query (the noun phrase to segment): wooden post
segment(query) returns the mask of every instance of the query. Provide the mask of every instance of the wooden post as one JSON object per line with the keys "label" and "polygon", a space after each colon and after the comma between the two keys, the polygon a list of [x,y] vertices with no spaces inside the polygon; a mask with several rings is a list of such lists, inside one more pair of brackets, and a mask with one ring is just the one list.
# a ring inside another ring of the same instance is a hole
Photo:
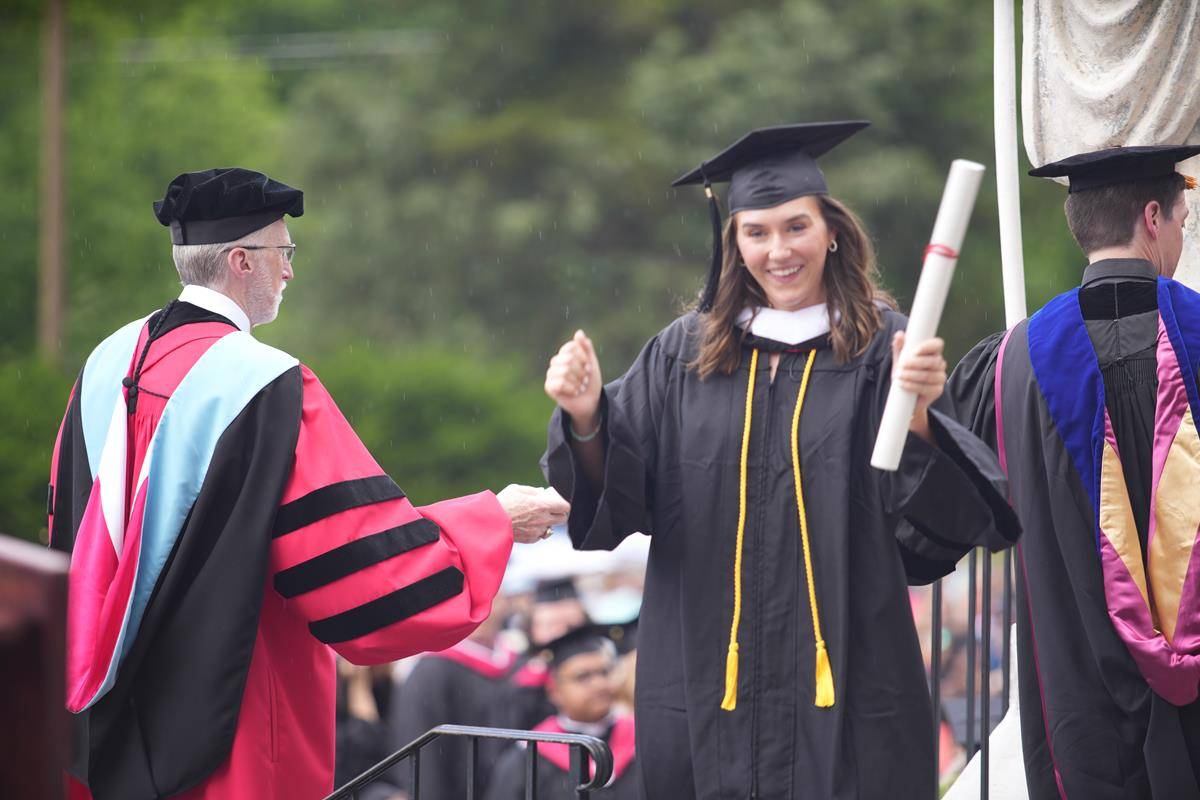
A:
{"label": "wooden post", "polygon": [[63,261],[65,230],[64,143],[65,65],[65,0],[46,0],[43,35],[42,84],[42,115],[40,175],[40,253],[38,327],[38,346],[40,354],[51,363],[56,363],[61,355]]}
{"label": "wooden post", "polygon": [[69,720],[65,705],[65,646],[68,558],[64,554],[0,534],[0,681],[5,688],[0,697],[0,798],[63,798],[65,773],[70,745]]}

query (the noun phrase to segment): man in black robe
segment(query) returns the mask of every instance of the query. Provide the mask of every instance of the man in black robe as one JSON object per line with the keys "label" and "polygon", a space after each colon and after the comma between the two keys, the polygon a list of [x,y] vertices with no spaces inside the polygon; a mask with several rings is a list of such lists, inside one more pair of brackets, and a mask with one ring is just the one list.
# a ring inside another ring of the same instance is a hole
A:
{"label": "man in black robe", "polygon": [[1018,549],[1017,633],[1021,717],[1027,781],[1031,798],[1200,798],[1200,703],[1196,702],[1199,667],[1194,629],[1200,620],[1188,568],[1197,529],[1196,484],[1200,477],[1194,422],[1198,295],[1170,279],[1180,256],[1186,207],[1182,191],[1195,182],[1175,172],[1176,163],[1200,152],[1200,147],[1143,147],[1084,154],[1032,171],[1034,176],[1069,177],[1067,224],[1089,260],[1079,288],[1058,297],[1029,319],[978,344],[959,365],[947,386],[962,420],[996,448],[1012,480],[1012,500],[1026,532]]}
{"label": "man in black robe", "polygon": [[[612,680],[618,650],[611,640],[604,637],[599,628],[588,626],[570,632],[549,645],[551,656],[547,693],[555,711],[533,729],[542,732],[587,734],[607,742],[613,755],[613,775],[607,788],[595,792],[593,796],[615,800],[634,800],[636,796],[634,717],[614,712],[615,690]],[[541,800],[573,800],[577,783],[570,774],[570,753],[567,745],[539,743],[537,754],[537,797]],[[513,746],[500,760],[487,795],[488,800],[520,800],[526,796],[526,772],[528,753],[524,746]]]}

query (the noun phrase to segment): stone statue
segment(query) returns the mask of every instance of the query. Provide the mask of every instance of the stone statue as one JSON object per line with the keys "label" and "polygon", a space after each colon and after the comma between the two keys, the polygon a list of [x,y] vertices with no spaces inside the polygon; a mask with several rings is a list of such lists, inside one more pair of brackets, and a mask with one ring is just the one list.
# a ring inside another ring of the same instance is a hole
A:
{"label": "stone statue", "polygon": [[[1119,145],[1155,145],[1200,143],[1200,0],[1025,0],[1023,7],[1023,38],[1022,101],[1024,140],[1029,160],[1036,166],[1077,153]],[[1184,250],[1177,276],[1193,288],[1200,287],[1200,192],[1188,192],[1190,211]],[[1182,164],[1180,171],[1200,177],[1200,157]]]}

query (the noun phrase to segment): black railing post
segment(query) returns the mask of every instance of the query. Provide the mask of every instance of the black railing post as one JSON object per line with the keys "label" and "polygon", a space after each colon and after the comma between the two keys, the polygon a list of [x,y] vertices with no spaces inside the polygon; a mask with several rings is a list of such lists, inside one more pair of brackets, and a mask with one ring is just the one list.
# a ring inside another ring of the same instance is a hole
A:
{"label": "black railing post", "polygon": [[934,723],[934,758],[933,762],[935,787],[940,785],[941,706],[941,696],[942,624],[942,580],[934,581],[931,594],[931,658],[930,665],[932,702]]}
{"label": "black railing post", "polygon": [[588,800],[590,793],[587,789],[582,788],[587,784],[589,779],[588,770],[588,759],[583,747],[572,745],[570,749],[570,777],[577,785],[576,794],[577,800]]}
{"label": "black railing post", "polygon": [[470,738],[468,741],[468,755],[467,774],[468,800],[476,800],[477,793],[478,771],[478,738]]}
{"label": "black railing post", "polygon": [[413,800],[419,800],[420,796],[420,756],[421,752],[418,748],[411,756],[410,769],[410,778],[413,795]]}
{"label": "black railing post", "polygon": [[991,621],[992,571],[991,554],[984,549],[982,557],[983,563],[982,579],[983,589],[981,605],[981,678],[981,791],[980,800],[988,800],[990,727]]}
{"label": "black railing post", "polygon": [[526,781],[525,800],[537,800],[537,742],[529,742],[527,750],[526,773]]}
{"label": "black railing post", "polygon": [[[529,760],[527,770],[527,797],[536,797],[536,759],[538,742],[562,744],[582,751],[580,756],[583,766],[577,772],[584,777],[576,788],[577,796],[586,798],[589,791],[604,787],[612,775],[613,765],[612,754],[606,743],[595,737],[587,735],[452,725],[442,725],[427,732],[326,796],[323,800],[348,800],[364,786],[381,777],[394,766],[407,758],[412,758],[411,773],[414,793],[412,800],[419,800],[419,756],[421,749],[439,737],[463,737],[472,742],[472,760],[477,764],[478,753],[475,744],[478,739],[487,739],[529,743]],[[589,780],[587,766],[589,757],[596,767]]]}
{"label": "black railing post", "polygon": [[976,667],[976,648],[977,638],[976,634],[977,584],[977,550],[971,550],[968,561],[969,578],[968,583],[967,657],[966,718],[966,752],[968,760],[974,753],[976,748],[975,735],[975,689]]}
{"label": "black railing post", "polygon": [[1013,619],[1013,567],[1012,548],[1007,548],[1004,553],[1003,566],[1004,573],[1003,584],[1003,609],[1002,682],[1002,716],[1007,713],[1010,701],[1011,681],[1010,677],[1012,641],[1011,630]]}

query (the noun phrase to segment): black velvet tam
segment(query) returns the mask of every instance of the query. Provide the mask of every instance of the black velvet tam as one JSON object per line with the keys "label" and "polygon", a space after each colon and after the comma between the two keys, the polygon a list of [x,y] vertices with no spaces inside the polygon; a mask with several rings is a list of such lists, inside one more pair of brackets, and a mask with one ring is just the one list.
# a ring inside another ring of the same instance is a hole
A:
{"label": "black velvet tam", "polygon": [[172,180],[163,199],[154,203],[155,216],[160,223],[171,228],[172,243],[179,245],[222,243],[235,241],[282,218],[286,214],[297,218],[303,214],[303,192],[273,179],[260,172],[236,168],[219,168],[181,174]]}
{"label": "black velvet tam", "polygon": [[1200,154],[1200,145],[1182,145],[1178,146],[1150,146],[1118,147],[1075,155],[1034,169],[1029,172],[1029,176],[1050,178],[1065,177],[1069,178],[1069,194],[1126,182],[1166,177],[1175,173],[1177,163]]}

